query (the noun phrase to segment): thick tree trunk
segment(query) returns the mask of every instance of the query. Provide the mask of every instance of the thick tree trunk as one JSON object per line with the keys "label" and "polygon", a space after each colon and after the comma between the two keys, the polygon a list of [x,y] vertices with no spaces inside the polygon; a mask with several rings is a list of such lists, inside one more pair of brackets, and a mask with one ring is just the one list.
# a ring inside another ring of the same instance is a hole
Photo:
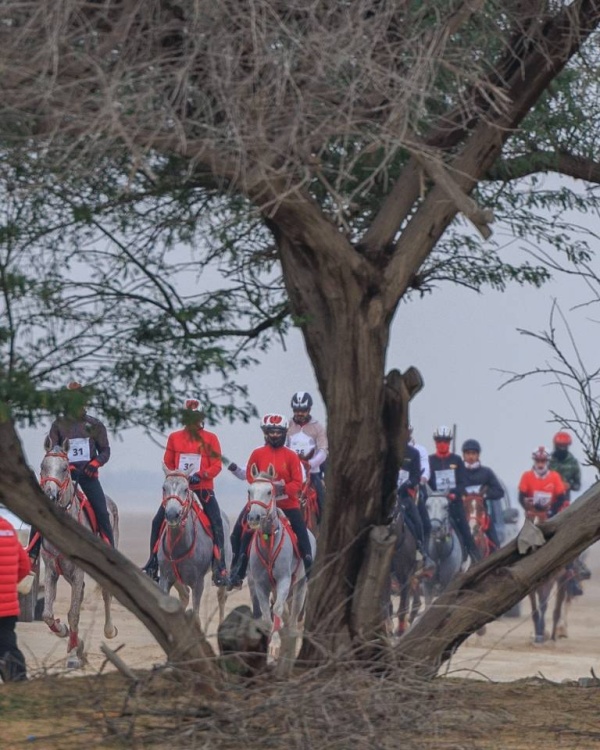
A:
{"label": "thick tree trunk", "polygon": [[0,501],[21,518],[36,528],[61,550],[67,552],[72,559],[140,619],[155,637],[170,662],[179,664],[202,675],[205,693],[211,695],[219,679],[214,652],[196,620],[187,616],[178,600],[161,593],[157,586],[121,553],[111,548],[52,505],[45,496],[25,461],[21,446],[12,424],[5,422],[0,424]]}

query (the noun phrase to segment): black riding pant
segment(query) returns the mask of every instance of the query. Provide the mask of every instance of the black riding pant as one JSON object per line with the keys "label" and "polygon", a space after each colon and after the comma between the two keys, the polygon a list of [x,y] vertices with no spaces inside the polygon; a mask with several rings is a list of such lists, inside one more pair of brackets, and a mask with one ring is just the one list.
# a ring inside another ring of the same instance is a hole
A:
{"label": "black riding pant", "polygon": [[319,514],[319,519],[321,519],[323,512],[325,497],[325,487],[320,472],[316,473],[311,473],[310,476],[312,485],[315,489],[317,497],[317,501]]}
{"label": "black riding pant", "polygon": [[464,507],[459,497],[450,501],[448,508],[450,518],[468,553],[478,558],[478,553],[476,549],[464,511]]}
{"label": "black riding pant", "polygon": [[426,505],[427,497],[426,491],[420,485],[418,492],[417,508],[421,521],[423,529],[424,543],[427,544],[431,534],[431,523]]}
{"label": "black riding pant", "polygon": [[406,522],[411,532],[415,538],[418,544],[423,545],[425,540],[423,527],[420,515],[414,500],[409,494],[401,493],[399,499],[400,505],[403,509]]}
{"label": "black riding pant", "polygon": [[16,681],[24,679],[26,675],[26,668],[25,657],[18,647],[17,643],[16,630],[17,616],[8,616],[6,617],[0,617],[0,660],[5,661],[1,672],[7,679]]}
{"label": "black riding pant", "polygon": [[77,483],[88,499],[94,511],[99,529],[108,540],[114,548],[114,538],[109,516],[105,494],[98,478],[87,477],[84,473],[74,470],[71,472],[73,480]]}

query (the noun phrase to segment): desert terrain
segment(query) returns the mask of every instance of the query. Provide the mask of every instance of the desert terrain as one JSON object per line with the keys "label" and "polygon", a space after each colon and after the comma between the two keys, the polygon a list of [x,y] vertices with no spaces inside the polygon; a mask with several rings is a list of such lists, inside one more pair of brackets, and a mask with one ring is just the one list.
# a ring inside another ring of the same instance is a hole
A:
{"label": "desert terrain", "polygon": [[[528,602],[522,602],[520,617],[505,617],[488,625],[485,636],[472,636],[443,668],[442,672],[447,675],[505,682],[530,677],[541,677],[551,681],[576,680],[589,676],[592,668],[600,676],[600,629],[596,626],[600,604],[600,549],[597,545],[588,552],[587,561],[593,573],[591,580],[584,583],[585,595],[574,600],[568,615],[568,638],[535,647],[531,642],[532,627]],[[121,647],[118,654],[133,669],[146,669],[165,662],[165,655],[146,628],[118,602],[114,602],[113,618],[120,634],[107,645],[114,649]],[[43,622],[18,624],[19,644],[26,657],[30,674],[63,671],[66,653],[66,642],[52,634]],[[102,599],[95,591],[95,582],[90,579],[87,583],[80,630],[85,641],[88,664],[78,674],[95,674],[106,663],[100,648],[104,638],[102,631]],[[135,563],[142,566],[146,560],[151,515],[126,513],[121,516],[121,551]],[[215,589],[208,580],[201,612],[202,624],[206,633],[214,638],[217,626]],[[66,621],[70,588],[61,579],[55,611],[55,615]],[[228,598],[228,610],[242,603],[248,603],[247,586],[241,591],[232,593]]]}

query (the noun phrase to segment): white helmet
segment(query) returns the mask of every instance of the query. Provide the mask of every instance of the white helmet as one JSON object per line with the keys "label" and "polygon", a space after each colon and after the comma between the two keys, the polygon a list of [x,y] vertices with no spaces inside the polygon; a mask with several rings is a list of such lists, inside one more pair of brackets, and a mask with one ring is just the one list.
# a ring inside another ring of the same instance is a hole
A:
{"label": "white helmet", "polygon": [[264,432],[267,429],[278,429],[286,432],[289,428],[289,423],[287,418],[280,414],[268,413],[261,420],[261,428]]}
{"label": "white helmet", "polygon": [[444,440],[442,441],[448,440],[448,441],[452,440],[452,430],[447,426],[440,426],[435,429],[433,436],[434,440]]}

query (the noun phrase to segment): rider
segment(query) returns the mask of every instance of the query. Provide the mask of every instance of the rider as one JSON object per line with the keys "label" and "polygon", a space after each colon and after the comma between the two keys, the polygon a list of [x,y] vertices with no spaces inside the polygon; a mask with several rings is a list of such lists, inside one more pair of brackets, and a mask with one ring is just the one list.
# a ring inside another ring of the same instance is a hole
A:
{"label": "rider", "polygon": [[481,465],[480,461],[481,445],[476,439],[467,439],[462,446],[462,450],[465,467],[466,483],[465,488],[466,492],[481,493],[485,499],[489,524],[486,534],[496,549],[500,547],[499,539],[495,525],[491,502],[501,500],[504,496],[504,490],[492,469],[486,466]]}
{"label": "rider", "polygon": [[[114,539],[104,492],[99,480],[99,468],[107,463],[111,454],[106,428],[101,421],[87,414],[86,409],[90,394],[80,383],[73,381],[67,385],[67,399],[71,407],[67,414],[59,417],[52,423],[48,436],[53,446],[60,446],[68,439],[68,458],[71,477],[84,493],[93,509],[100,532],[113,547]],[[39,536],[29,552],[33,567],[36,564],[42,540]],[[32,527],[30,538],[31,542],[36,533]]]}
{"label": "rider", "polygon": [[314,451],[308,460],[311,483],[316,490],[319,515],[321,519],[323,510],[325,491],[322,476],[322,466],[326,460],[328,453],[328,443],[325,427],[311,415],[311,409],[313,405],[313,400],[310,394],[304,391],[299,391],[292,396],[291,403],[293,414],[287,436],[286,445],[294,450],[302,456],[308,444]]}
{"label": "rider", "polygon": [[[532,510],[546,513],[548,518],[552,517],[563,510],[569,505],[566,488],[560,475],[557,471],[550,469],[549,462],[550,457],[544,446],[540,446],[537,450],[532,453],[533,465],[532,469],[523,473],[519,483],[519,501],[526,512]],[[568,581],[568,591],[573,596],[583,595],[583,591],[577,579],[576,572],[571,564],[566,567],[574,573]]]}
{"label": "rider", "polygon": [[405,517],[415,539],[418,551],[422,559],[422,573],[431,573],[435,568],[435,564],[428,555],[426,550],[424,530],[420,514],[417,508],[418,494],[422,472],[420,455],[418,450],[408,443],[405,449],[398,477],[398,495],[399,503],[405,511]]}
{"label": "rider", "polygon": [[431,531],[431,523],[427,507],[427,492],[426,488],[430,477],[430,471],[429,456],[425,446],[415,443],[413,425],[408,425],[409,437],[409,444],[419,452],[420,458],[420,471],[421,469],[420,481],[417,492],[417,508],[419,512],[423,529],[425,550],[427,549]]}
{"label": "rider", "polygon": [[433,491],[442,492],[447,496],[449,501],[448,508],[450,517],[459,536],[472,561],[477,563],[480,559],[480,554],[474,542],[465,516],[462,498],[465,490],[466,476],[464,463],[460,456],[450,451],[450,446],[452,439],[452,432],[448,426],[439,426],[434,432],[433,436],[437,451],[429,456],[431,475],[428,484]]}
{"label": "rider", "polygon": [[[204,429],[205,414],[200,409],[200,401],[195,398],[189,398],[184,401],[183,420],[184,428],[169,435],[163,461],[168,470],[193,471],[189,476],[190,489],[195,493],[211,524],[215,546],[219,552],[213,561],[213,583],[218,586],[226,586],[229,582],[225,561],[224,544],[224,534],[221,513],[214,491],[214,478],[221,472],[222,464],[221,448],[217,435]],[[154,551],[165,515],[164,504],[161,504],[152,522],[151,539],[150,544],[151,556],[142,570],[155,579],[158,572],[158,559]]]}
{"label": "rider", "polygon": [[[572,443],[572,439],[569,433],[565,431],[560,431],[554,435],[553,442],[553,451],[550,457],[549,467],[559,473],[565,486],[567,499],[570,503],[571,497],[571,490],[578,492],[581,487],[581,468],[579,463],[569,449]],[[587,581],[591,576],[591,572],[580,556],[576,561],[576,565],[580,578]]]}
{"label": "rider", "polygon": [[[298,496],[303,484],[303,473],[299,456],[292,450],[285,446],[289,425],[286,417],[278,414],[266,414],[261,421],[261,429],[264,435],[265,445],[254,450],[247,461],[246,478],[249,483],[255,481],[251,471],[266,472],[271,465],[275,471],[275,485],[280,489],[276,499],[278,508],[285,513],[297,538],[300,555],[303,559],[307,578],[313,561],[311,545],[300,507]],[[247,570],[248,558],[247,549],[253,534],[248,531],[242,531],[247,511],[245,506],[236,522],[231,537],[232,547],[234,555],[230,588],[241,586]]]}

